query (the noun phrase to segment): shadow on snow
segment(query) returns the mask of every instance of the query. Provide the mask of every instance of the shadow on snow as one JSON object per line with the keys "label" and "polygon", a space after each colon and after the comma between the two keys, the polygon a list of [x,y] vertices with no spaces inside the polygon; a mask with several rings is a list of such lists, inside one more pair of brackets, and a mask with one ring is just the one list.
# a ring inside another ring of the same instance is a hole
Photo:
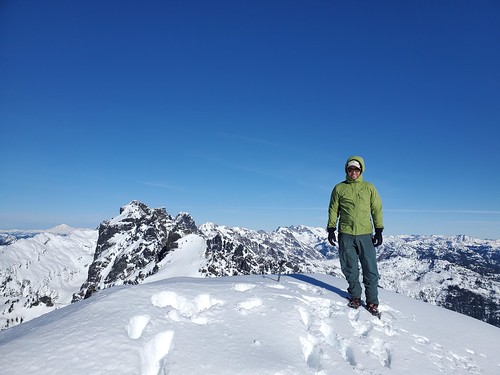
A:
{"label": "shadow on snow", "polygon": [[335,293],[341,297],[349,299],[348,298],[350,297],[347,291],[342,290],[336,287],[319,280],[313,277],[307,275],[301,274],[285,274],[287,275],[282,275],[282,277],[288,277],[296,279],[327,290],[332,292]]}

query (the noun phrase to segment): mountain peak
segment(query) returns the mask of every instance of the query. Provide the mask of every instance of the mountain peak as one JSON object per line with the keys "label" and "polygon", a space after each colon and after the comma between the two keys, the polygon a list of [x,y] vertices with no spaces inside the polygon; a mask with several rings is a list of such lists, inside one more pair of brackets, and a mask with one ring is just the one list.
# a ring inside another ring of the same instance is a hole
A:
{"label": "mountain peak", "polygon": [[61,225],[56,226],[45,231],[51,233],[63,234],[67,234],[72,232],[75,231],[75,228],[65,224],[61,224]]}
{"label": "mountain peak", "polygon": [[110,220],[102,222],[99,228],[99,233],[94,260],[90,266],[87,280],[81,287],[80,291],[74,295],[73,302],[90,297],[97,289],[104,289],[116,285],[142,283],[144,279],[158,271],[160,262],[164,259],[167,254],[177,248],[177,241],[184,236],[197,231],[195,223],[191,216],[184,212],[179,214],[175,219],[167,213],[165,207],[153,209],[141,202],[134,200],[120,209],[120,215]]}
{"label": "mountain peak", "polygon": [[134,200],[132,201],[126,205],[121,207],[120,210],[120,215],[125,214],[129,214],[127,215],[134,214],[139,214],[142,212],[147,212],[149,209],[149,207],[140,201]]}

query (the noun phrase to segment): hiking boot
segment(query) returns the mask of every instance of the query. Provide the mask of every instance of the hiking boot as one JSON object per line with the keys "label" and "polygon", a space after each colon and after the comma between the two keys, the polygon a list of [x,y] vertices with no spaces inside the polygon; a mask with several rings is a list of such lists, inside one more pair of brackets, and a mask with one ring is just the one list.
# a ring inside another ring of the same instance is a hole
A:
{"label": "hiking boot", "polygon": [[361,299],[356,297],[349,299],[349,301],[348,306],[352,308],[357,309],[361,306]]}
{"label": "hiking boot", "polygon": [[380,314],[379,310],[378,309],[378,304],[372,303],[368,303],[366,307],[366,308],[372,315],[379,316]]}

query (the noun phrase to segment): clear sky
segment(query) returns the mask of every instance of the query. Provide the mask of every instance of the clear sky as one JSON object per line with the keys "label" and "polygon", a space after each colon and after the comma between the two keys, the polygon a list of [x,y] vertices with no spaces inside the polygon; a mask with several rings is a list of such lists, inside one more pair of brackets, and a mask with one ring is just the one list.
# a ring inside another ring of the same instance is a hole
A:
{"label": "clear sky", "polygon": [[500,238],[500,136],[500,2],[496,0],[353,1],[299,0],[53,1],[19,1],[0,0],[0,229],[45,229],[63,223],[76,227],[95,227],[118,214],[120,207],[136,199],[152,207],[165,207],[171,215],[187,210],[199,224],[210,221],[222,225],[269,230],[291,225],[327,226],[327,208],[332,187],[345,178],[344,162],[351,155],[362,155],[367,163],[364,179],[375,184],[384,202],[385,234],[465,234],[480,238]]}

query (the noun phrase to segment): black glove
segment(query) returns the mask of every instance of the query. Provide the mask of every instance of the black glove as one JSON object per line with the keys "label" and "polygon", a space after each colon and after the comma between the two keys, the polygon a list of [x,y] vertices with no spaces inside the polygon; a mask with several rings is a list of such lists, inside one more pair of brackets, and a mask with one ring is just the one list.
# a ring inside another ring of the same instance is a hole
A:
{"label": "black glove", "polygon": [[382,233],[383,229],[384,228],[376,228],[375,231],[375,235],[374,235],[372,240],[375,247],[377,247],[381,245],[383,241]]}
{"label": "black glove", "polygon": [[327,228],[328,234],[328,241],[332,246],[336,246],[337,239],[336,236],[335,232],[336,228],[332,227],[334,228]]}

